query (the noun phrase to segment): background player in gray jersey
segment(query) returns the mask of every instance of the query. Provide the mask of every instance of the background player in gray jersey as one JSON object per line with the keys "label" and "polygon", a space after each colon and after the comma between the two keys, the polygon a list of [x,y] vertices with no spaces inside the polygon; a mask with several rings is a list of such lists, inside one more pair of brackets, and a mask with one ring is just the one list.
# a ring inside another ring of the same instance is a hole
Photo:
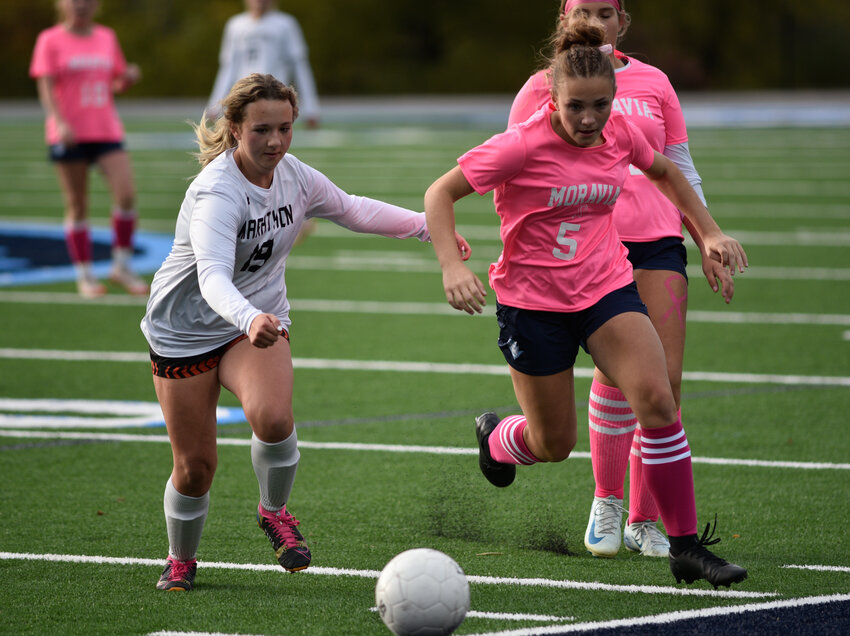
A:
{"label": "background player in gray jersey", "polygon": [[271,74],[285,84],[293,83],[298,92],[301,117],[310,128],[315,128],[319,123],[320,109],[315,82],[308,56],[308,48],[299,24],[294,16],[277,10],[275,0],[245,0],[246,11],[230,18],[224,28],[219,57],[219,68],[207,109],[208,113],[216,117],[220,112],[220,102],[228,93],[237,80],[254,72]]}

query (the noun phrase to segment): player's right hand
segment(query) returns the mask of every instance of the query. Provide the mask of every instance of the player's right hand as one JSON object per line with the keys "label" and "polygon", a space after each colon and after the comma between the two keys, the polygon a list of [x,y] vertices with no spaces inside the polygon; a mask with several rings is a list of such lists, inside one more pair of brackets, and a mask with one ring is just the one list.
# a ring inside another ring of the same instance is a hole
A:
{"label": "player's right hand", "polygon": [[252,322],[249,329],[248,337],[251,344],[259,348],[266,348],[275,344],[276,340],[283,334],[283,327],[278,318],[272,314],[259,314]]}

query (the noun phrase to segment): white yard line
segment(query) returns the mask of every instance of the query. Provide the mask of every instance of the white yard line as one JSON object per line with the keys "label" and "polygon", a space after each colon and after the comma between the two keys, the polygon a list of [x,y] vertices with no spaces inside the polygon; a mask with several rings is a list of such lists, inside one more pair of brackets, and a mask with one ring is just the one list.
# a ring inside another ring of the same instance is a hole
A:
{"label": "white yard line", "polygon": [[[293,358],[293,365],[297,369],[451,374],[505,376],[509,374],[507,366],[499,364],[447,363],[407,361],[356,360],[313,358]],[[765,374],[698,371],[685,371],[683,375],[683,380],[740,384],[765,384],[850,387],[850,376],[818,376],[787,374]],[[86,351],[0,348],[0,359],[149,363],[149,354],[138,352]],[[578,378],[592,378],[593,369],[574,367],[574,375]]]}
{"label": "white yard line", "polygon": [[[14,422],[0,420],[0,437],[27,439],[152,443],[169,443],[168,435],[113,433],[79,432],[54,432],[23,430],[14,426]],[[392,444],[377,444],[346,442],[315,442],[299,439],[298,444],[300,449],[331,450],[340,450],[362,452],[416,453],[440,455],[478,455],[477,448]],[[809,462],[706,457],[693,456],[691,462],[697,464],[739,466],[778,469],[827,470],[850,470],[850,463]],[[250,439],[226,437],[219,437],[217,443],[221,446],[250,446]],[[570,454],[570,459],[590,459],[590,452],[574,452]]]}
{"label": "white yard line", "polygon": [[816,571],[831,572],[850,573],[850,567],[838,566],[812,565],[786,565],[780,567],[791,569],[799,569]]}
{"label": "white yard line", "polygon": [[[411,315],[441,315],[463,317],[467,315],[452,308],[447,303],[314,299],[295,299],[291,300],[294,311],[325,313]],[[827,314],[792,312],[784,313],[721,311],[706,311],[690,309],[687,321],[701,323],[741,324],[814,325],[850,326],[850,314]],[[79,294],[68,292],[7,291],[0,291],[0,303],[68,305],[145,306],[147,298],[125,295],[107,295],[93,301],[80,298]],[[495,315],[495,309],[490,305],[483,310],[485,315]]]}
{"label": "white yard line", "polygon": [[[474,584],[495,585],[505,585],[559,589],[598,590],[631,594],[638,593],[678,596],[693,596],[723,598],[761,598],[777,596],[776,592],[756,592],[736,590],[712,590],[672,586],[630,585],[616,585],[603,583],[539,578],[520,578],[467,575],[469,582]],[[7,560],[43,561],[54,563],[75,563],[109,565],[163,566],[163,559],[85,555],[0,552],[0,559]],[[358,570],[345,568],[323,567],[311,567],[301,572],[307,574],[333,576],[345,576],[372,579],[377,579],[380,574],[379,570]],[[280,566],[268,564],[248,564],[198,561],[199,568],[208,568],[270,572],[288,575]]]}

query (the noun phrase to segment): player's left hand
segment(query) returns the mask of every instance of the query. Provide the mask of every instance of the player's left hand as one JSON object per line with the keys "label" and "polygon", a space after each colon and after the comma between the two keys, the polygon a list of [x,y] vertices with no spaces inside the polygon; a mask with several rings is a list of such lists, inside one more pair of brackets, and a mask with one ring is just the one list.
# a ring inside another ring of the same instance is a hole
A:
{"label": "player's left hand", "polygon": [[714,236],[704,238],[704,249],[706,254],[712,259],[718,262],[722,267],[727,268],[733,277],[736,272],[736,268],[741,274],[748,265],[747,257],[742,245],[735,239],[721,232]]}
{"label": "player's left hand", "polygon": [[721,263],[703,254],[702,263],[703,272],[713,292],[721,291],[721,295],[726,303],[730,303],[734,294],[734,280],[728,269],[724,267]]}
{"label": "player's left hand", "polygon": [[487,293],[481,280],[462,262],[457,262],[443,269],[443,283],[447,301],[454,308],[465,312],[471,315],[482,312],[485,305]]}

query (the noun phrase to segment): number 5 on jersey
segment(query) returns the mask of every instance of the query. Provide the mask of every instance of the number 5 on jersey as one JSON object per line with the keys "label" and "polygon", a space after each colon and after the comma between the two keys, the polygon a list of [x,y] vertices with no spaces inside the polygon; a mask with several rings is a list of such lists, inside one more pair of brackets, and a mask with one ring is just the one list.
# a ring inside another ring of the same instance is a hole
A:
{"label": "number 5 on jersey", "polygon": [[580,224],[566,222],[561,222],[558,234],[556,241],[567,250],[563,251],[557,247],[553,249],[553,256],[566,261],[572,260],[576,256],[577,243],[576,239],[568,237],[566,232],[574,232],[580,230]]}

